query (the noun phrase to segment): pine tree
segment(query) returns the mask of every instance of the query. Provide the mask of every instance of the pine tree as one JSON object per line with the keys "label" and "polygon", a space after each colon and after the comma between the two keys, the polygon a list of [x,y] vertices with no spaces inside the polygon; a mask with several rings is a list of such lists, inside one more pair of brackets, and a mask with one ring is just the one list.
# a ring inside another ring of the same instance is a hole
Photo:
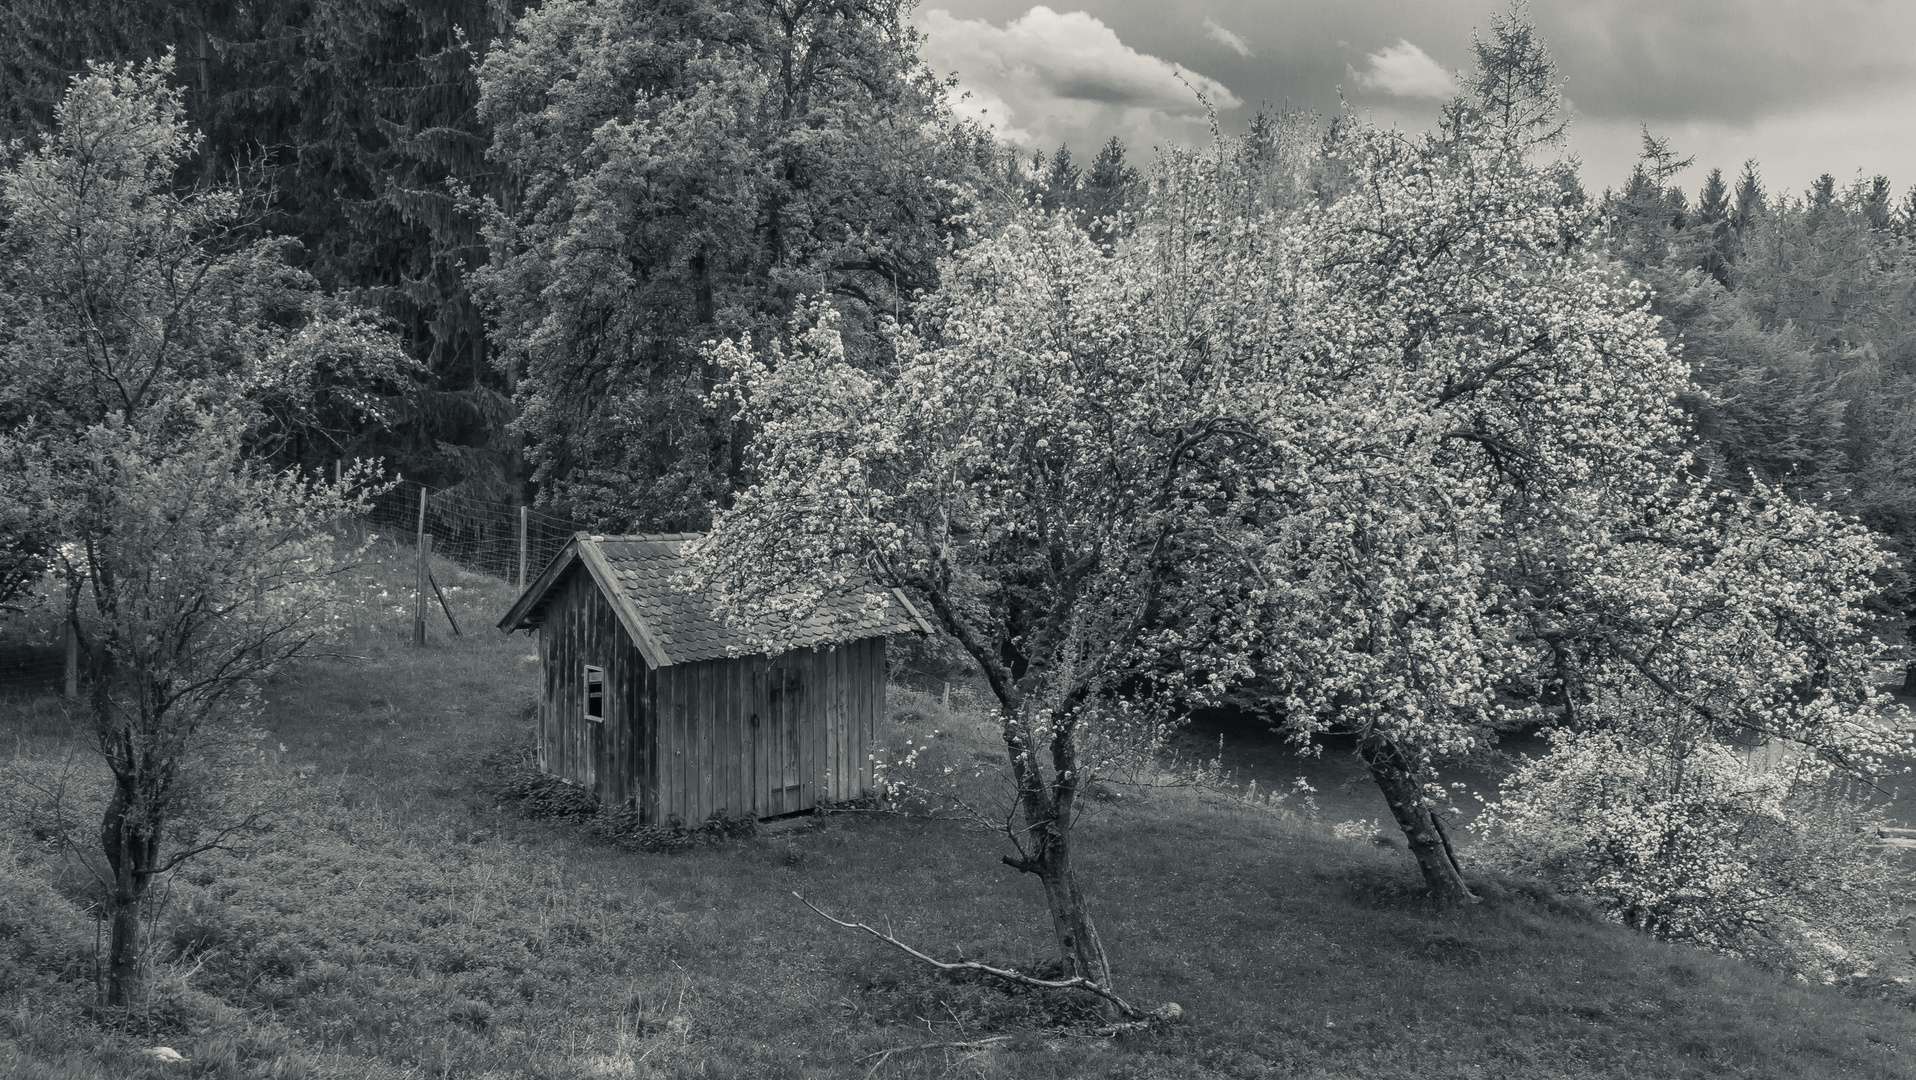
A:
{"label": "pine tree", "polygon": [[1882,175],[1876,175],[1868,183],[1867,188],[1859,190],[1857,202],[1859,210],[1872,229],[1887,230],[1892,226],[1891,186],[1889,178]]}
{"label": "pine tree", "polygon": [[1711,168],[1698,194],[1696,210],[1698,219],[1701,223],[1711,225],[1728,222],[1730,206],[1729,191],[1720,168]]}
{"label": "pine tree", "polygon": [[1731,247],[1734,237],[1730,224],[1730,192],[1720,168],[1712,168],[1699,191],[1695,215],[1696,222],[1701,228],[1701,248],[1696,257],[1696,265],[1721,284],[1728,285]]}
{"label": "pine tree", "polygon": [[1605,216],[1610,219],[1611,252],[1635,273],[1663,264],[1672,249],[1672,238],[1688,224],[1688,205],[1682,191],[1671,181],[1694,162],[1694,157],[1678,157],[1666,137],[1655,137],[1646,125],[1642,128],[1640,157],[1621,193],[1606,193]]}
{"label": "pine tree", "polygon": [[[1444,129],[1448,135],[1482,130],[1508,147],[1521,151],[1561,145],[1566,136],[1568,121],[1561,111],[1561,87],[1552,55],[1534,27],[1526,2],[1515,0],[1504,13],[1492,16],[1490,40],[1472,34],[1472,49],[1476,65],[1463,94],[1451,107]],[[1465,113],[1481,119],[1481,127],[1470,122]]]}
{"label": "pine tree", "polygon": [[1035,157],[1033,174],[1038,183],[1037,193],[1040,207],[1048,211],[1059,211],[1075,206],[1078,199],[1077,191],[1083,172],[1074,164],[1072,153],[1068,145],[1062,143],[1051,156],[1048,163],[1040,170]]}
{"label": "pine tree", "polygon": [[1754,222],[1767,212],[1766,194],[1761,183],[1755,159],[1745,161],[1734,192],[1734,203],[1729,219],[1733,229],[1739,236],[1746,232]]}
{"label": "pine tree", "polygon": [[1143,181],[1136,170],[1126,163],[1124,143],[1113,135],[1100,151],[1084,178],[1075,206],[1079,220],[1089,231],[1094,241],[1102,244],[1114,241],[1123,230],[1113,222],[1140,188]]}

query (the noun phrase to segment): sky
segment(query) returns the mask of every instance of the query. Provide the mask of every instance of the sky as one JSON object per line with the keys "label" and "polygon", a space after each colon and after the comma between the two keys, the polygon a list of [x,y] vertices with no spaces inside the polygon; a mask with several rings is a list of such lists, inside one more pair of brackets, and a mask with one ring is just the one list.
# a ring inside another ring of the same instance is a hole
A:
{"label": "sky", "polygon": [[[958,78],[957,110],[982,118],[1023,148],[1049,150],[1066,141],[1082,160],[1115,134],[1143,161],[1154,146],[1208,139],[1205,99],[1229,132],[1238,131],[1262,103],[1332,115],[1345,102],[1374,123],[1417,131],[1432,126],[1456,70],[1470,67],[1472,30],[1488,35],[1491,16],[1507,9],[1506,0],[1090,0],[1044,7],[1009,0],[923,0],[913,19],[927,37],[923,55],[934,71]],[[1865,175],[1886,174],[1899,194],[1916,185],[1916,0],[1532,0],[1530,14],[1555,58],[1572,118],[1569,149],[1582,159],[1584,185],[1593,192],[1622,184],[1637,156],[1643,124],[1696,164],[1676,181],[1693,192],[1712,166],[1732,178],[1753,158],[1768,189],[1799,194],[1826,171],[1842,185]]]}

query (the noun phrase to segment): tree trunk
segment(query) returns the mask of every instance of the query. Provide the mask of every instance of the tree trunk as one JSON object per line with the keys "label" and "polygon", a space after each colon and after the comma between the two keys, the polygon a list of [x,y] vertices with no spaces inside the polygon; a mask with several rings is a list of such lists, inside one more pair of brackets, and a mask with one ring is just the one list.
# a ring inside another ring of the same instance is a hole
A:
{"label": "tree trunk", "polygon": [[1361,745],[1361,753],[1373,779],[1378,785],[1417,862],[1434,899],[1443,904],[1475,903],[1477,899],[1466,883],[1441,822],[1435,813],[1423,800],[1418,777],[1400,750],[1385,740],[1368,740]]}
{"label": "tree trunk", "polygon": [[159,851],[157,829],[139,819],[126,790],[129,784],[117,783],[101,826],[102,849],[113,874],[106,898],[106,915],[110,931],[106,970],[105,1005],[123,1008],[138,999],[141,969],[140,907]]}
{"label": "tree trunk", "polygon": [[[1906,663],[1902,690],[1903,694],[1916,694],[1916,660],[1912,660]],[[1905,616],[1907,621],[1905,631],[1906,641],[1912,646],[1916,646],[1916,611],[1906,611]]]}
{"label": "tree trunk", "polygon": [[1069,859],[1068,839],[1060,838],[1051,841],[1037,861],[1040,865],[1036,870],[1044,890],[1059,949],[1060,959],[1065,968],[1063,978],[1082,977],[1108,987],[1110,983],[1109,963],[1088,907],[1079,888]]}
{"label": "tree trunk", "polygon": [[140,931],[139,890],[128,881],[126,874],[117,874],[109,895],[107,916],[110,929],[104,1005],[115,1007],[127,1007],[139,998]]}
{"label": "tree trunk", "polygon": [[[1005,857],[1007,864],[1040,878],[1058,946],[1063,978],[1081,977],[1107,988],[1111,987],[1109,963],[1085,899],[1076,880],[1071,849],[1071,830],[1078,773],[1074,738],[1068,724],[1061,723],[1051,747],[1057,779],[1048,784],[1042,771],[1025,758],[1023,733],[1014,719],[1007,718],[1005,731],[1007,748],[1019,791],[1020,809],[1028,829],[1029,851],[1023,858]],[[1099,1006],[1109,1018],[1116,1018],[1116,1006],[1107,1001]]]}

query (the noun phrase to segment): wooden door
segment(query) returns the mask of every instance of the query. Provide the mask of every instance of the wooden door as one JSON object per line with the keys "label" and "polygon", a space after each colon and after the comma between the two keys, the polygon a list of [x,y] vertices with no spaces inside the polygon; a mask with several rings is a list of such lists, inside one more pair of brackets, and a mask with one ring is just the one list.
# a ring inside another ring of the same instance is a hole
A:
{"label": "wooden door", "polygon": [[803,778],[801,764],[803,697],[805,692],[801,670],[787,659],[772,662],[766,672],[766,721],[761,730],[768,743],[764,759],[768,765],[766,806],[770,815],[789,813],[800,810]]}

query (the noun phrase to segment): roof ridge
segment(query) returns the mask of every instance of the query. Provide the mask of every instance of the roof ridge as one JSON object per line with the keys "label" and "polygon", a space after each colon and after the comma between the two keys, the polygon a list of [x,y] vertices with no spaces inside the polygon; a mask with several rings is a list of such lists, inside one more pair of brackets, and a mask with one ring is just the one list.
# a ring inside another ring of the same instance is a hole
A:
{"label": "roof ridge", "polygon": [[[726,656],[745,647],[750,634],[720,618],[708,588],[685,588],[683,577],[692,568],[687,542],[704,538],[698,533],[600,534],[580,532],[573,548],[613,604],[635,645],[657,654],[661,664],[687,663]],[[833,596],[793,623],[788,612],[771,613],[767,623],[783,623],[783,634],[794,648],[830,647],[871,637],[922,629],[922,620],[902,595],[867,582],[849,593]],[[867,603],[878,599],[877,610],[867,610]]]}
{"label": "roof ridge", "polygon": [[594,542],[673,541],[697,540],[705,534],[693,532],[672,533],[601,534],[597,533],[581,533],[580,535]]}

